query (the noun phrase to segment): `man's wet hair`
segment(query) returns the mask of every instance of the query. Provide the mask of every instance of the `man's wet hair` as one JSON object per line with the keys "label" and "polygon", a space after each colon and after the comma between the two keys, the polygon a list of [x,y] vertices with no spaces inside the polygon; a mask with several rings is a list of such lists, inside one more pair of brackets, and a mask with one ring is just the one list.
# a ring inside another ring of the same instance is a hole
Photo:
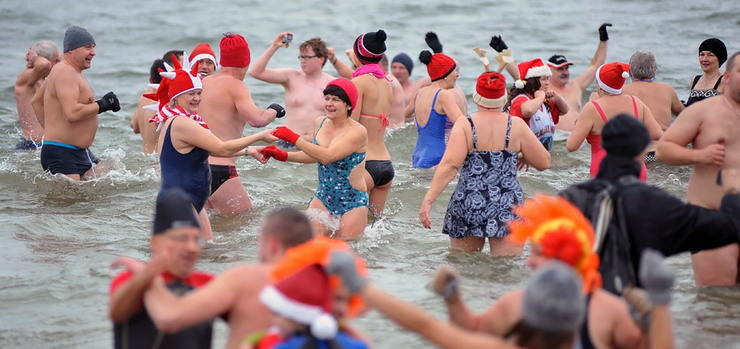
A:
{"label": "man's wet hair", "polygon": [[641,50],[634,53],[629,60],[630,70],[630,74],[633,79],[644,80],[649,80],[654,79],[657,71],[657,65],[655,57],[651,51]]}
{"label": "man's wet hair", "polygon": [[160,74],[159,73],[159,69],[163,70],[164,71],[165,70],[164,61],[161,59],[155,59],[152,64],[150,68],[150,82],[153,84],[158,84],[161,82],[162,78]]}
{"label": "man's wet hair", "polygon": [[32,46],[32,50],[39,56],[43,57],[51,61],[53,58],[59,51],[56,45],[52,42],[47,40],[39,41],[39,42]]}
{"label": "man's wet hair", "polygon": [[172,58],[173,53],[175,56],[179,57],[184,55],[184,51],[182,50],[170,50],[163,55],[162,60],[171,66],[173,65]]}
{"label": "man's wet hair", "polygon": [[316,37],[308,40],[302,43],[299,47],[299,51],[303,51],[309,47],[312,49],[317,58],[326,58],[324,61],[322,66],[325,65],[328,60],[328,49],[326,44],[320,37]]}
{"label": "man's wet hair", "polygon": [[262,234],[276,238],[285,249],[300,245],[312,239],[314,235],[308,217],[301,211],[291,207],[285,207],[274,210],[266,215],[262,229]]}

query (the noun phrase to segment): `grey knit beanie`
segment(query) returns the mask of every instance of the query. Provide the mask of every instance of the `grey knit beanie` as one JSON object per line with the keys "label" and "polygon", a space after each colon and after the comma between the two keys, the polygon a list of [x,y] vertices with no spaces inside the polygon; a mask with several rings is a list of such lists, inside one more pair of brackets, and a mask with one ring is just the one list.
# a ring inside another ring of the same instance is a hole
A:
{"label": "grey knit beanie", "polygon": [[65,53],[78,48],[92,44],[95,44],[95,41],[92,35],[85,29],[81,27],[77,26],[71,26],[66,30],[63,43],[64,54]]}
{"label": "grey knit beanie", "polygon": [[523,322],[535,329],[554,334],[560,334],[573,333],[581,326],[584,319],[586,308],[585,300],[582,289],[582,281],[573,268],[561,262],[553,261],[539,268],[528,282],[524,292],[523,317]]}

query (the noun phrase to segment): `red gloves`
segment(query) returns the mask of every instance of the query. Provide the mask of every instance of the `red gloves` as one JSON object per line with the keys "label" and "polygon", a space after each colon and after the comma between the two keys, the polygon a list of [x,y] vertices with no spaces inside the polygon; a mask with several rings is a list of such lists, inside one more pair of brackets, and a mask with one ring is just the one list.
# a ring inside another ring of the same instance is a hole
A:
{"label": "red gloves", "polygon": [[300,136],[288,128],[280,125],[272,135],[283,140],[293,145],[295,145]]}
{"label": "red gloves", "polygon": [[288,157],[288,153],[285,151],[276,147],[275,145],[271,145],[262,149],[262,155],[269,159],[271,157],[279,161],[287,161]]}

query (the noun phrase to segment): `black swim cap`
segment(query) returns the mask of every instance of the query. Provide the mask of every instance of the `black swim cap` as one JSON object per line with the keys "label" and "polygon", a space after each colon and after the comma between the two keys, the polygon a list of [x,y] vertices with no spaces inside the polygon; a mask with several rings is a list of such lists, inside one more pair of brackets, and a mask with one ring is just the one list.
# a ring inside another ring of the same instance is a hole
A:
{"label": "black swim cap", "polygon": [[185,227],[194,227],[200,229],[200,225],[191,198],[181,188],[172,188],[159,193],[156,204],[156,208],[154,216],[153,228],[152,235],[163,233],[169,229]]}
{"label": "black swim cap", "polygon": [[646,149],[650,142],[650,137],[646,127],[634,116],[627,114],[620,114],[608,121],[605,125],[602,131],[602,146],[607,152],[608,156],[634,158]]}
{"label": "black swim cap", "polygon": [[710,38],[702,42],[699,47],[699,52],[704,51],[708,51],[713,53],[717,57],[719,62],[719,66],[722,66],[727,59],[727,51],[726,46],[720,39],[714,38]]}

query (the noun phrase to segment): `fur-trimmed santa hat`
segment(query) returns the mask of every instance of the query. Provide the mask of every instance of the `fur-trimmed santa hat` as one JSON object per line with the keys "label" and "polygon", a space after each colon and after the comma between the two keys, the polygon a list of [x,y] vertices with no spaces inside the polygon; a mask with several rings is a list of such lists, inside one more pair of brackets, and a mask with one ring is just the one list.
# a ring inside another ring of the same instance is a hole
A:
{"label": "fur-trimmed santa hat", "polygon": [[532,59],[534,60],[522,62],[518,64],[518,68],[520,76],[519,80],[515,81],[515,86],[518,90],[524,88],[525,82],[524,80],[535,77],[548,77],[552,75],[550,68],[543,63],[542,59],[538,58]]}
{"label": "fur-trimmed santa hat", "polygon": [[215,56],[215,53],[211,47],[209,43],[201,43],[195,47],[193,51],[189,57],[189,62],[192,67],[196,63],[203,59],[208,59],[212,61],[217,71],[219,67],[218,61]]}
{"label": "fur-trimmed santa hat", "polygon": [[275,284],[264,288],[261,292],[259,297],[261,302],[267,306],[270,310],[279,315],[305,325],[309,326],[312,335],[319,339],[330,339],[335,337],[338,331],[338,324],[331,314],[333,299],[328,276],[323,267],[318,264],[313,264],[296,272]]}
{"label": "fur-trimmed santa hat", "polygon": [[606,92],[612,94],[621,94],[622,90],[627,78],[629,78],[630,65],[625,63],[617,62],[613,62],[604,64],[597,69],[596,76],[596,80],[600,88]]}
{"label": "fur-trimmed santa hat", "polygon": [[506,79],[502,74],[495,72],[485,72],[478,77],[474,93],[473,94],[473,101],[478,105],[489,108],[494,108],[501,107],[506,104],[507,99],[506,84]]}

